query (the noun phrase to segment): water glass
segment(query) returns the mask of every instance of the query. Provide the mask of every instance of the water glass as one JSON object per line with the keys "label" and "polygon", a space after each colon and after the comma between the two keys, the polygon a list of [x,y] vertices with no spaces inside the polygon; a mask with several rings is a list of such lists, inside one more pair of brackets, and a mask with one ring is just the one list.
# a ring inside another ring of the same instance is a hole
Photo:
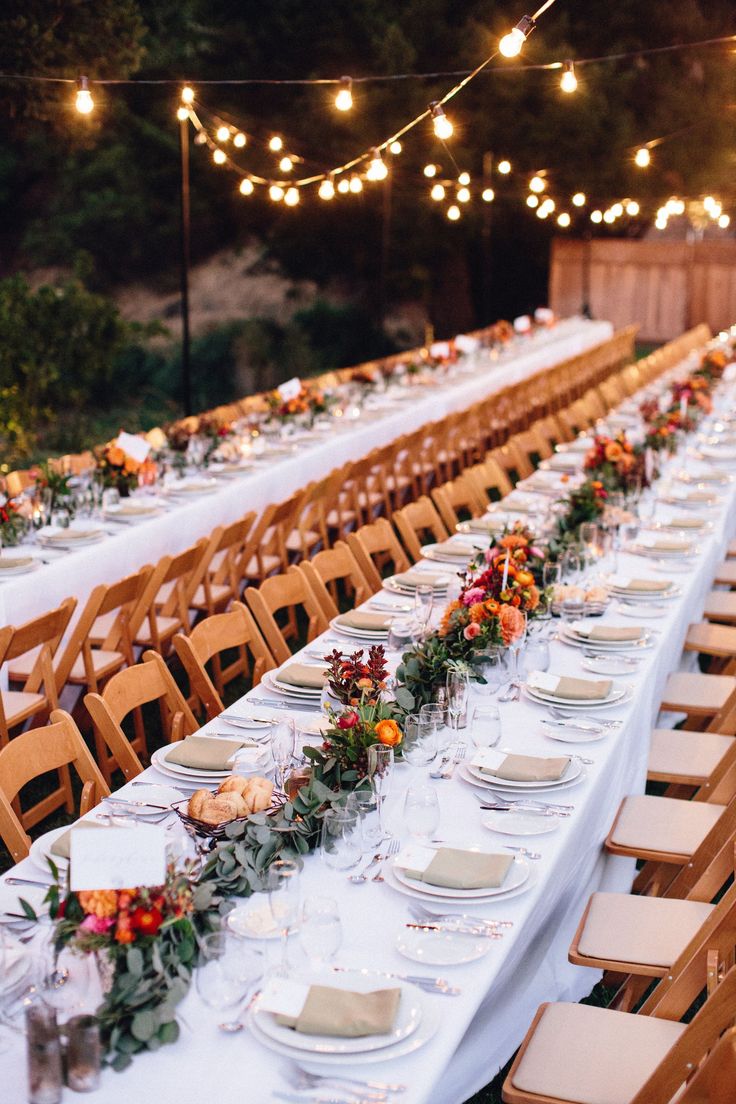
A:
{"label": "water glass", "polygon": [[470,736],[474,747],[492,747],[499,743],[501,735],[501,723],[500,712],[497,706],[485,705],[475,707],[472,713],[470,727]]}
{"label": "water glass", "polygon": [[498,650],[485,655],[477,662],[476,667],[479,674],[485,681],[481,683],[476,681],[472,684],[474,692],[481,695],[489,695],[495,693],[507,679],[508,669],[508,657],[505,649]]}
{"label": "water glass", "polygon": [[283,788],[286,771],[291,764],[294,755],[296,736],[295,722],[292,718],[286,717],[281,719],[272,727],[270,744],[272,757],[277,768],[277,778],[279,786]]}
{"label": "water glass", "polygon": [[545,590],[549,588],[559,586],[562,580],[562,565],[560,561],[553,562],[549,561],[544,563],[543,568],[543,586]]}
{"label": "water glass", "polygon": [[334,898],[318,896],[305,899],[302,909],[299,938],[301,946],[307,957],[315,967],[333,960],[342,945],[342,925],[338,903]]}
{"label": "water glass", "polygon": [[560,605],[560,614],[562,621],[569,624],[583,617],[585,613],[585,603],[582,597],[578,598],[571,597],[563,599]]}
{"label": "water glass", "polygon": [[446,678],[447,698],[447,708],[451,722],[451,726],[456,732],[459,728],[460,717],[466,713],[469,689],[469,681],[467,673],[456,671],[449,671]]}
{"label": "water glass", "polygon": [[267,882],[266,886],[269,900],[269,906],[274,923],[281,931],[281,975],[288,975],[288,935],[299,914],[300,896],[300,867],[294,860],[278,859],[272,862],[268,869]]}
{"label": "water glass", "polygon": [[414,626],[412,620],[406,617],[393,618],[390,624],[387,639],[387,650],[402,653],[410,648],[414,641]]}
{"label": "water glass", "polygon": [[360,821],[362,845],[365,853],[374,853],[384,837],[382,833],[380,822],[379,799],[373,788],[355,790],[348,797],[346,801],[346,809],[357,811]]}
{"label": "water glass", "polygon": [[577,546],[571,545],[565,552],[562,558],[562,573],[563,577],[572,583],[578,583],[583,573],[583,559]]}
{"label": "water glass", "polygon": [[538,637],[528,641],[521,655],[521,669],[525,681],[531,672],[536,670],[548,671],[550,663],[550,650],[548,640]]}
{"label": "water glass", "polygon": [[426,843],[431,839],[439,827],[440,819],[440,809],[438,796],[434,786],[426,785],[408,786],[405,797],[404,806],[404,823],[412,839]]}
{"label": "water glass", "polygon": [[320,851],[322,860],[331,869],[342,871],[348,870],[356,866],[363,856],[360,816],[355,808],[332,808],[326,812],[322,819]]}
{"label": "water glass", "polygon": [[414,615],[423,636],[426,633],[432,613],[434,596],[434,590],[432,586],[426,584],[422,584],[416,587],[414,597]]}
{"label": "water glass", "polygon": [[247,987],[233,969],[226,953],[228,934],[225,928],[202,936],[199,941],[199,953],[198,966],[195,972],[195,982],[198,994],[207,1006],[220,1011],[234,1008],[244,997]]}
{"label": "water glass", "polygon": [[106,513],[120,505],[120,493],[118,489],[114,487],[106,487],[102,493],[101,500],[102,512]]}
{"label": "water glass", "polygon": [[423,717],[419,714],[406,716],[403,723],[404,738],[402,744],[402,750],[403,758],[412,766],[425,766],[432,762],[437,752],[437,740],[436,725],[432,717]]}
{"label": "water glass", "polygon": [[394,753],[392,748],[380,743],[372,744],[367,750],[368,764],[368,776],[372,787],[377,796],[379,805],[379,822],[382,840],[389,836],[385,829],[384,816],[384,802],[390,792],[394,762]]}

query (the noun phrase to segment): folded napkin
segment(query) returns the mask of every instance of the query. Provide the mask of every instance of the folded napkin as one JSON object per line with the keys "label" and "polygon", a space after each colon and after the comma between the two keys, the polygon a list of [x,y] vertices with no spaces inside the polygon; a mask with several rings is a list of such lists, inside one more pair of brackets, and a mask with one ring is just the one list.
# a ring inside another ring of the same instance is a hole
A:
{"label": "folded napkin", "polygon": [[504,522],[498,518],[490,516],[482,516],[482,517],[471,519],[466,524],[471,531],[482,533],[495,533],[501,531],[504,527]]}
{"label": "folded napkin", "polygon": [[703,523],[700,519],[692,517],[682,517],[673,519],[665,524],[666,528],[679,529],[686,529],[699,530],[703,528]]}
{"label": "folded napkin", "polygon": [[0,570],[10,570],[29,565],[34,562],[33,557],[28,556],[22,557],[16,557],[0,556]]}
{"label": "folded napkin", "polygon": [[446,589],[447,583],[447,576],[428,572],[422,572],[415,570],[411,570],[395,575],[393,580],[400,585],[409,588],[415,588],[421,585],[430,585],[437,589]]}
{"label": "folded napkin", "polygon": [[54,841],[50,848],[50,853],[55,856],[62,859],[68,860],[70,857],[71,835],[72,831],[85,830],[97,830],[104,829],[109,826],[102,823],[89,820],[82,820],[71,826]]}
{"label": "folded napkin", "polygon": [[379,631],[388,630],[391,624],[392,618],[384,614],[371,613],[358,610],[354,610],[347,613],[339,615],[336,619],[337,624],[346,626],[352,628],[375,632]]}
{"label": "folded napkin", "polygon": [[292,663],[280,670],[276,676],[280,682],[297,687],[321,690],[325,684],[327,672],[326,667],[311,666],[299,663]]}
{"label": "folded napkin", "polygon": [[565,471],[571,470],[576,468],[580,465],[581,453],[573,454],[555,453],[546,462],[551,469]]}
{"label": "folded napkin", "polygon": [[655,551],[666,552],[689,552],[692,548],[692,542],[662,539],[654,539],[641,542],[643,546]]}
{"label": "folded napkin", "polygon": [[664,592],[670,589],[672,585],[671,580],[661,580],[631,579],[625,584],[621,584],[618,589],[628,592],[642,592],[646,593],[653,592]]}
{"label": "folded napkin", "polygon": [[612,680],[608,679],[597,680],[550,674],[544,672],[536,671],[531,673],[528,679],[528,685],[534,689],[541,691],[548,696],[559,698],[581,700],[581,701],[607,698],[612,688]]}
{"label": "folded napkin", "polygon": [[505,753],[490,749],[482,749],[475,754],[472,763],[483,776],[500,778],[510,781],[530,782],[541,781],[556,781],[564,774],[570,762],[569,757],[539,757]]}
{"label": "folded napkin", "polygon": [[503,500],[503,508],[508,512],[517,513],[531,513],[535,512],[540,508],[538,502],[530,502],[526,498],[517,497],[512,495]]}
{"label": "folded napkin", "polygon": [[512,861],[512,856],[465,850],[441,846],[435,853],[428,865],[422,869],[404,868],[408,877],[435,886],[452,889],[467,890],[499,887],[504,880]]}
{"label": "folded napkin", "polygon": [[448,540],[435,544],[433,550],[441,554],[464,560],[465,560],[478,554],[479,550],[476,546],[458,541]]}
{"label": "folded napkin", "polygon": [[629,626],[623,627],[598,625],[593,627],[581,622],[574,622],[572,628],[579,634],[592,641],[606,641],[610,642],[639,640],[646,630],[639,626]]}
{"label": "folded napkin", "polygon": [[66,544],[78,540],[84,540],[93,538],[101,534],[101,531],[97,529],[89,530],[75,529],[69,528],[48,535],[43,537],[44,543],[61,543]]}
{"label": "folded napkin", "polygon": [[397,1016],[401,995],[400,988],[390,988],[361,993],[320,985],[310,985],[301,1012],[295,1016],[283,1013],[275,1015],[277,1022],[283,1026],[294,1028],[298,1033],[351,1038],[387,1034],[392,1030]]}
{"label": "folded napkin", "polygon": [[190,735],[180,742],[176,743],[164,757],[165,762],[179,765],[202,771],[226,771],[235,754],[243,747],[255,746],[253,741],[241,741],[194,735]]}
{"label": "folded napkin", "polygon": [[133,502],[122,502],[112,511],[118,515],[131,516],[154,513],[160,508],[156,506]]}
{"label": "folded napkin", "polygon": [[714,469],[694,476],[681,477],[680,482],[697,483],[720,483],[727,482],[729,477],[727,472]]}
{"label": "folded napkin", "polygon": [[685,496],[684,501],[706,503],[713,503],[716,501],[716,497],[711,492],[705,491],[692,491]]}

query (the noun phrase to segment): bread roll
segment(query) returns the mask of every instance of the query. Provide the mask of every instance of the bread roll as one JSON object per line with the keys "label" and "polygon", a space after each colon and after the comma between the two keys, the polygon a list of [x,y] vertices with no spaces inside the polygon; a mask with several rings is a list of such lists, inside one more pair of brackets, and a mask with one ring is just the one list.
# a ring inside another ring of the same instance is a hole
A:
{"label": "bread roll", "polygon": [[208,789],[199,789],[192,794],[189,800],[187,808],[188,815],[198,819],[201,817],[201,813],[204,806],[211,799],[212,795]]}
{"label": "bread roll", "polygon": [[270,780],[257,776],[247,780],[242,794],[249,813],[256,813],[268,809],[271,804],[274,786]]}
{"label": "bread roll", "polygon": [[228,793],[210,797],[209,801],[204,804],[199,819],[208,824],[218,825],[247,814],[246,804],[239,794]]}
{"label": "bread roll", "polygon": [[218,788],[217,793],[220,794],[232,792],[242,795],[244,789],[247,785],[247,779],[241,776],[232,775],[223,782]]}

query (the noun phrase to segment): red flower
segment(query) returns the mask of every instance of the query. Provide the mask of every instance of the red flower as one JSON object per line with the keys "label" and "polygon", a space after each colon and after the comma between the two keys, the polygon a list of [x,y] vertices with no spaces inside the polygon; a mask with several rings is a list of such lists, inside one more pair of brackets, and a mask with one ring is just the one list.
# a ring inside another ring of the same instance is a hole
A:
{"label": "red flower", "polygon": [[359,717],[358,713],[354,711],[350,711],[341,715],[337,720],[337,725],[340,729],[345,730],[352,728],[359,722]]}
{"label": "red flower", "polygon": [[132,928],[144,935],[155,935],[158,931],[163,920],[162,912],[157,908],[153,907],[147,909],[139,906],[132,912],[130,920]]}

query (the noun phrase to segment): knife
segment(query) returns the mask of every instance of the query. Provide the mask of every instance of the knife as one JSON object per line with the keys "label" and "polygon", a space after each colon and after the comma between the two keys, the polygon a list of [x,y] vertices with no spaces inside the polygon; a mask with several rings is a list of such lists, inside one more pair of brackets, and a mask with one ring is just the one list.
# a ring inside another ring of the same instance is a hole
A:
{"label": "knife", "polygon": [[412,922],[406,922],[404,926],[410,929],[442,933],[453,933],[491,939],[498,938],[502,938],[502,933],[488,928],[462,926],[458,925],[447,925]]}
{"label": "knife", "polygon": [[602,726],[594,724],[588,724],[580,722],[557,720],[544,718],[540,718],[542,724],[554,727],[559,727],[594,733],[601,733],[603,730]]}

